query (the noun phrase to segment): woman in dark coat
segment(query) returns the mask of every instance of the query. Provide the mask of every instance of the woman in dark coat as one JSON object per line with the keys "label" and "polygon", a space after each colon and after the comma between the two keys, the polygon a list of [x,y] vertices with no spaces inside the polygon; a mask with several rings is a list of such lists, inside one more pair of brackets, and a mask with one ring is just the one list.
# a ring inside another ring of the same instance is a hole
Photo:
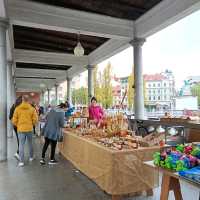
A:
{"label": "woman in dark coat", "polygon": [[[22,96],[19,96],[16,100],[15,102],[10,109],[9,118],[11,120],[12,120],[14,112],[17,106],[19,106],[22,102]],[[13,125],[13,127],[17,140],[17,151],[14,156],[19,160],[19,140],[17,131],[17,127]]]}
{"label": "woman in dark coat", "polygon": [[64,111],[63,111],[60,109],[58,109],[52,108],[50,112],[48,114],[46,118],[47,118],[46,124],[45,124],[43,132],[45,140],[45,141],[42,152],[42,159],[40,160],[40,164],[44,165],[45,163],[45,153],[50,143],[51,145],[51,152],[49,164],[56,164],[57,162],[55,159],[55,151],[57,143],[62,134],[61,129],[62,128],[64,127]]}

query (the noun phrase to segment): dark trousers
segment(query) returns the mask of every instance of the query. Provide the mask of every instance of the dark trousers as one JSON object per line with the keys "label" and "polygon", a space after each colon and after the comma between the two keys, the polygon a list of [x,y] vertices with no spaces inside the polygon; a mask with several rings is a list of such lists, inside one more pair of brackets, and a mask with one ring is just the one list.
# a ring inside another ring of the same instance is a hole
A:
{"label": "dark trousers", "polygon": [[14,130],[17,140],[17,152],[19,155],[19,139],[18,135],[17,128],[16,126],[12,127],[14,128]]}
{"label": "dark trousers", "polygon": [[51,152],[50,159],[53,160],[55,159],[55,151],[56,149],[57,141],[49,139],[50,138],[45,137],[45,141],[42,152],[42,158],[44,159],[45,158],[45,154],[47,149],[49,145],[50,143],[51,145]]}

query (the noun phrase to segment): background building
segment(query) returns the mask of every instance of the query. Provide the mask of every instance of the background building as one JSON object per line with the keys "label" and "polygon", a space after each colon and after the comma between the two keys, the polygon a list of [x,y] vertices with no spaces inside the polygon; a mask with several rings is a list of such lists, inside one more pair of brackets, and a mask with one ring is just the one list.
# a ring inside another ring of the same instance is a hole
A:
{"label": "background building", "polygon": [[146,93],[145,92],[146,99],[145,104],[146,102],[146,106],[149,111],[154,110],[163,110],[172,109],[173,99],[175,95],[175,83],[174,76],[172,72],[168,70],[165,70],[167,71],[157,74],[147,75],[149,74],[144,75],[144,77]]}
{"label": "background building", "polygon": [[125,107],[129,106],[128,105],[127,88],[128,90],[128,77],[115,77],[115,75],[112,79],[113,93],[113,106],[119,106],[121,103],[124,97],[123,106]]}

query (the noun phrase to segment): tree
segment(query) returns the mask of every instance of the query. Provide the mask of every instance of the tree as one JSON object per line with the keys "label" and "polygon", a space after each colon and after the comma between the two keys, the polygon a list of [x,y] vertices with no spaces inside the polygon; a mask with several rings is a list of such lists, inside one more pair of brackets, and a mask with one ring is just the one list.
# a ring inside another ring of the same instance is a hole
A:
{"label": "tree", "polygon": [[112,90],[111,77],[112,67],[110,62],[109,61],[103,72],[102,77],[102,82],[101,80],[102,84],[101,90],[102,96],[102,103],[105,108],[108,108],[112,106],[113,101]]}
{"label": "tree", "polygon": [[100,103],[101,101],[102,103],[102,91],[101,84],[102,86],[101,77],[101,72],[98,73],[98,66],[99,65],[95,66],[95,68],[93,72],[93,77],[94,91],[94,95]]}
{"label": "tree", "polygon": [[88,89],[83,87],[81,87],[81,88],[73,90],[72,93],[72,101],[74,105],[76,104],[87,105],[88,101]]}
{"label": "tree", "polygon": [[198,105],[200,105],[200,83],[198,83],[199,84],[195,84],[193,87],[192,85],[191,91],[193,96],[197,96],[198,98]]}
{"label": "tree", "polygon": [[134,77],[132,73],[128,78],[128,89],[127,93],[128,99],[128,107],[129,109],[133,109],[134,103],[134,86],[133,88],[134,84]]}

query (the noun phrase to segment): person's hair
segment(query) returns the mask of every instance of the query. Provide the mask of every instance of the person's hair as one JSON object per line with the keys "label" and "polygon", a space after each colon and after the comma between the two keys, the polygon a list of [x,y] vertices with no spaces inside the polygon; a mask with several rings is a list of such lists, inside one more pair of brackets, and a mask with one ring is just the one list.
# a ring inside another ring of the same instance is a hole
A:
{"label": "person's hair", "polygon": [[66,108],[66,105],[63,103],[61,103],[57,106],[62,109],[62,108]]}
{"label": "person's hair", "polygon": [[93,96],[91,99],[91,103],[93,100],[97,102],[97,99]]}
{"label": "person's hair", "polygon": [[29,96],[27,95],[23,95],[22,98],[24,102],[28,102],[29,100]]}
{"label": "person's hair", "polygon": [[16,107],[22,103],[22,96],[20,96],[16,99],[15,104]]}

